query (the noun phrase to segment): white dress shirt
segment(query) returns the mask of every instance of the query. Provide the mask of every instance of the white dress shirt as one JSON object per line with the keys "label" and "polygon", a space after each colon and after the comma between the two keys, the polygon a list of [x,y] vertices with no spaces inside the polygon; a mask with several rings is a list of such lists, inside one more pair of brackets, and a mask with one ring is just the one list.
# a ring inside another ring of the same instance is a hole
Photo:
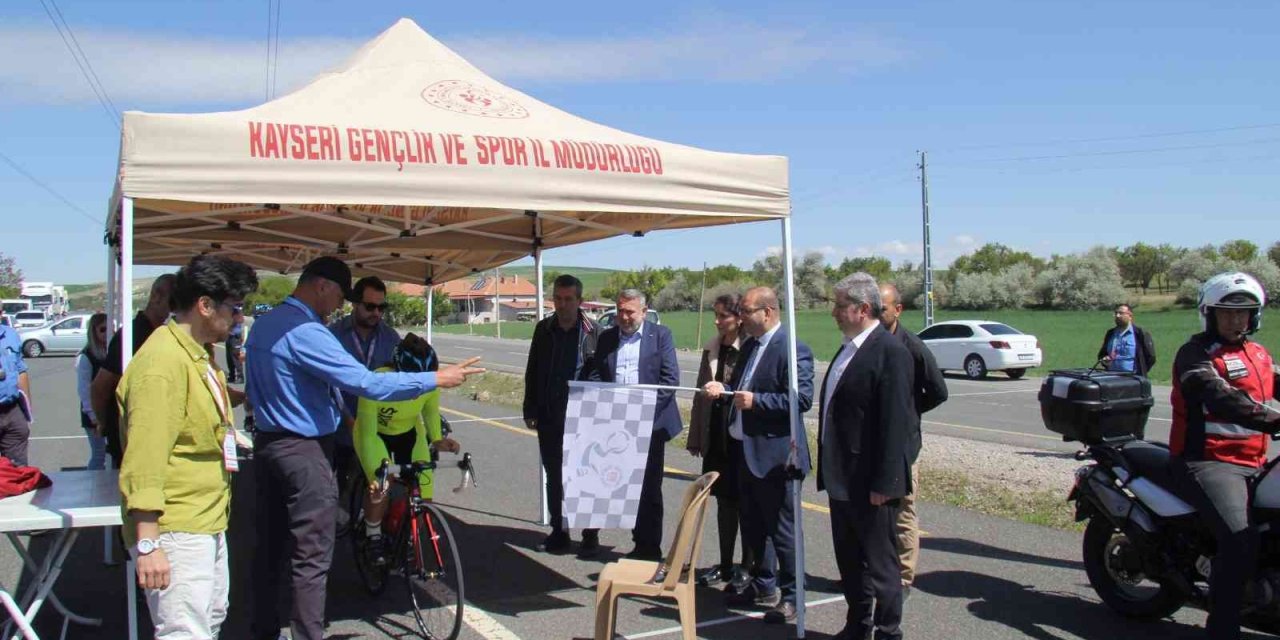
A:
{"label": "white dress shirt", "polygon": [[[755,370],[761,355],[781,326],[780,323],[757,339],[758,343],[744,369],[744,374],[736,391],[749,391]],[[734,409],[734,418],[730,425],[729,432],[732,437],[740,441],[744,439],[744,434],[742,422],[742,412]]]}
{"label": "white dress shirt", "polygon": [[617,353],[615,369],[615,382],[622,384],[639,384],[639,368],[641,339],[644,327],[644,322],[633,334],[628,335],[620,331],[619,346]]}

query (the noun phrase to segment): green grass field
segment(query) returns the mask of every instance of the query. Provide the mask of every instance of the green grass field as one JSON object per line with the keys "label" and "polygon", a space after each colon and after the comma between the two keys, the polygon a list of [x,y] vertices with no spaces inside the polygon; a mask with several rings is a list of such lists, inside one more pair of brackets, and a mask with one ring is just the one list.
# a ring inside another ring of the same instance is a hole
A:
{"label": "green grass field", "polygon": [[[937,320],[968,319],[986,319],[1006,323],[1026,333],[1037,335],[1044,353],[1044,365],[1032,371],[1032,375],[1042,374],[1052,369],[1091,366],[1106,329],[1114,325],[1111,311],[1079,311],[1006,310],[989,312],[939,311]],[[1144,312],[1139,308],[1136,321],[1152,334],[1157,350],[1157,364],[1151,375],[1152,381],[1168,383],[1174,354],[1190,334],[1200,330],[1195,310],[1181,309]],[[798,337],[810,345],[819,360],[829,360],[841,340],[828,311],[809,310],[797,312]],[[671,328],[679,348],[692,350],[697,347],[697,313],[691,312],[662,313],[662,323]],[[1254,337],[1275,354],[1280,349],[1280,317],[1264,317],[1263,329]],[[533,326],[532,322],[503,322],[501,331],[504,338],[531,338]],[[923,313],[919,311],[904,312],[903,322],[909,329],[919,330],[923,323]],[[436,328],[443,333],[468,334],[467,325],[447,325]],[[703,316],[703,340],[709,339],[714,330],[709,312]],[[495,335],[494,325],[475,325],[471,330],[477,335]]]}
{"label": "green grass field", "polygon": [[[607,278],[618,270],[601,268],[558,266],[544,265],[544,273],[558,272],[571,274],[579,278],[583,283],[584,295],[589,299],[593,299],[604,285]],[[503,267],[500,273],[504,275],[516,275],[529,280],[534,280],[534,267],[530,265]],[[492,275],[491,271],[485,273]]]}

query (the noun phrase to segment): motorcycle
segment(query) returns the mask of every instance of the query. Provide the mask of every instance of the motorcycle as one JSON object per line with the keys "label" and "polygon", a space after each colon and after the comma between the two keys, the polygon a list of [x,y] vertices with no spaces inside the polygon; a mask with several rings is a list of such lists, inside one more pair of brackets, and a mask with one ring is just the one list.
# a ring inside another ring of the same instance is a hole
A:
{"label": "motorcycle", "polygon": [[[1068,500],[1075,503],[1075,521],[1087,521],[1081,549],[1088,581],[1103,602],[1122,616],[1138,619],[1160,619],[1188,605],[1206,609],[1210,598],[1208,579],[1216,544],[1211,533],[1185,495],[1169,464],[1171,455],[1167,445],[1141,439],[1153,401],[1149,380],[1134,374],[1101,371],[1094,369],[1057,370],[1045,378],[1038,396],[1045,427],[1085,446],[1075,457],[1091,463],[1077,469]],[[1243,615],[1248,626],[1280,634],[1280,472],[1275,471],[1279,459],[1268,462],[1250,487],[1251,519],[1261,536],[1257,568],[1245,591]]]}
{"label": "motorcycle", "polygon": [[[1130,437],[1092,444],[1076,454],[1077,459],[1094,461],[1078,469],[1068,499],[1075,503],[1076,521],[1087,521],[1082,547],[1083,559],[1089,582],[1102,601],[1122,616],[1139,619],[1161,619],[1187,605],[1207,610],[1210,595],[1208,583],[1216,541],[1195,510],[1181,494],[1169,467],[1170,453],[1167,446]],[[1280,632],[1280,472],[1275,471],[1279,459],[1269,461],[1251,488],[1251,517],[1262,537],[1255,575],[1246,586],[1243,614],[1249,626],[1274,633]]]}

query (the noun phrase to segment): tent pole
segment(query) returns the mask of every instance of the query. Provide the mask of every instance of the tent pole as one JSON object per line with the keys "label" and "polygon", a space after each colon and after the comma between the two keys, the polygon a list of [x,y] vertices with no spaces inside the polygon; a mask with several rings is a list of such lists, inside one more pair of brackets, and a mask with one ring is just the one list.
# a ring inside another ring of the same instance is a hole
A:
{"label": "tent pole", "polygon": [[107,257],[107,276],[105,288],[105,310],[108,315],[108,332],[112,334],[119,323],[119,313],[117,307],[118,300],[117,291],[117,273],[114,246],[111,239],[108,234],[106,253]]}
{"label": "tent pole", "polygon": [[[544,279],[541,243],[541,220],[534,211],[534,230],[535,236],[534,240],[533,255],[535,269],[536,307],[536,316],[538,323],[544,318]],[[550,524],[550,518],[547,491],[547,475],[545,466],[540,462],[539,466],[540,474],[540,524],[546,526]]]}
{"label": "tent pole", "polygon": [[[782,220],[784,279],[785,277],[788,348],[788,390],[793,454],[798,451],[797,444],[800,438],[807,438],[798,408],[798,368],[797,329],[795,311],[795,289],[790,215]],[[795,545],[796,607],[796,637],[803,639],[805,635],[806,592],[805,587],[805,550],[801,503],[802,480],[791,480],[795,508],[793,512]],[[795,460],[796,467],[800,467],[800,460]]]}
{"label": "tent pole", "polygon": [[132,197],[123,197],[121,207],[121,235],[120,239],[121,249],[121,283],[119,292],[121,308],[121,337],[122,371],[126,368],[133,354],[133,285],[134,233],[134,202]]}
{"label": "tent pole", "polygon": [[433,334],[432,330],[433,320],[433,302],[434,296],[432,280],[430,278],[427,280],[424,294],[426,298],[425,303],[426,316],[425,319],[425,327],[426,339],[429,344],[433,343]]}

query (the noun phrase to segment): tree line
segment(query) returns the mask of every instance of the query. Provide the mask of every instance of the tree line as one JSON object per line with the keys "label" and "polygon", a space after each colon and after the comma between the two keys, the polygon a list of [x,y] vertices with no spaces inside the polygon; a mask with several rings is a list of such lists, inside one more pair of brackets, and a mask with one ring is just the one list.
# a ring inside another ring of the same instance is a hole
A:
{"label": "tree line", "polygon": [[[954,260],[948,269],[935,269],[934,300],[940,308],[977,310],[1027,308],[1083,310],[1112,308],[1141,294],[1174,294],[1178,304],[1194,304],[1200,284],[1212,274],[1235,269],[1254,275],[1263,284],[1272,306],[1280,302],[1280,242],[1273,243],[1265,252],[1256,243],[1246,240],[1233,240],[1222,244],[1188,248],[1138,242],[1125,247],[1099,245],[1083,252],[1041,258],[999,243],[989,243]],[[758,259],[748,270],[727,263],[702,270],[670,267],[645,267],[611,274],[598,292],[587,292],[587,296],[611,301],[622,289],[636,289],[645,293],[653,307],[661,311],[698,310],[700,301],[710,301],[723,293],[765,284],[783,289],[783,257],[773,254]],[[835,282],[858,270],[898,286],[905,307],[924,307],[923,267],[909,262],[895,267],[886,257],[850,257],[832,265],[817,251],[794,258],[796,304],[802,309],[828,305]],[[557,271],[544,274],[547,288],[561,272]]]}

